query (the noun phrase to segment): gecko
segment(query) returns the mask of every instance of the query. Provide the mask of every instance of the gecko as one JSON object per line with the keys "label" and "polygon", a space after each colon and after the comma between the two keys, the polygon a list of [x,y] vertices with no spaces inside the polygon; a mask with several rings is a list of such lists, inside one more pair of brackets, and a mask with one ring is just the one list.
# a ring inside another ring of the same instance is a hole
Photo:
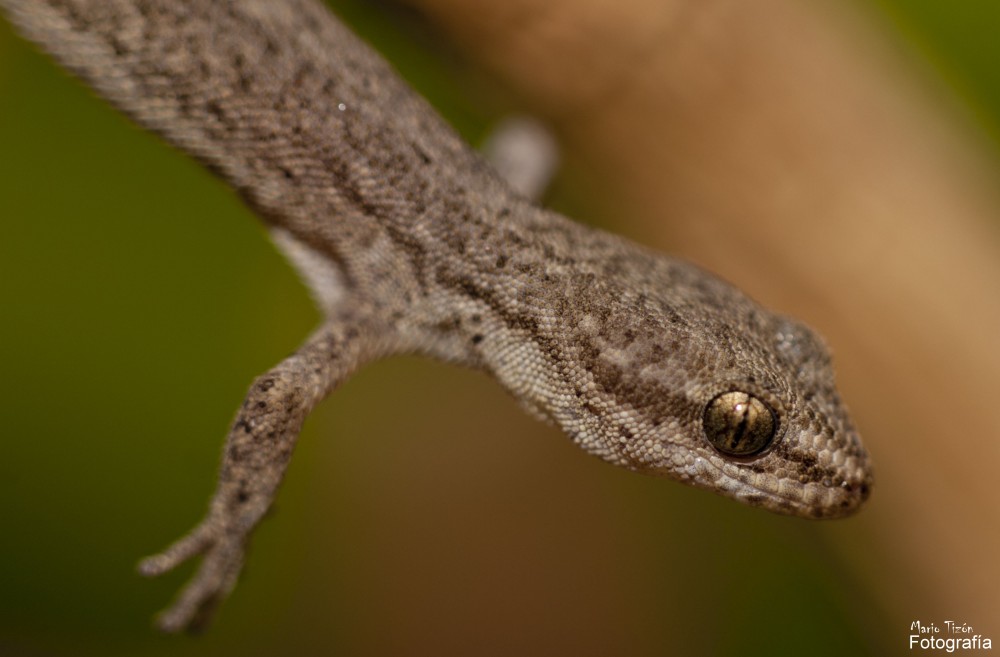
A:
{"label": "gecko", "polygon": [[618,467],[675,480],[775,512],[809,518],[839,518],[857,511],[870,494],[873,480],[870,458],[836,389],[828,348],[812,330],[794,319],[770,312],[721,279],[683,260],[669,257],[541,207],[512,187],[369,47],[317,0],[0,0],[0,8],[16,28],[120,110],[220,176],[264,222],[273,240],[302,275],[324,319],[294,353],[254,380],[225,440],[217,486],[204,517],[188,534],[138,566],[144,576],[160,575],[197,556],[201,565],[157,623],[166,632],[203,627],[236,584],[251,534],[273,503],[305,419],[316,405],[366,363],[397,354],[417,354],[483,371],[494,378],[532,414],[559,427],[583,450]]}

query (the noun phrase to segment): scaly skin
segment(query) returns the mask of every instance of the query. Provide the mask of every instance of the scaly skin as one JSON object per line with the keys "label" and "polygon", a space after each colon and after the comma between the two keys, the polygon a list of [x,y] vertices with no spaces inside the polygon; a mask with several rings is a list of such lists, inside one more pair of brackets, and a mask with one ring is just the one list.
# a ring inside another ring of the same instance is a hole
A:
{"label": "scaly skin", "polygon": [[814,518],[844,517],[867,498],[872,481],[868,457],[837,395],[826,349],[808,328],[761,308],[738,290],[697,268],[538,208],[509,188],[382,60],[314,0],[0,0],[0,7],[20,30],[136,121],[200,160],[228,182],[264,220],[312,288],[326,320],[300,350],[255,381],[229,433],[216,492],[205,520],[179,542],[141,564],[143,574],[159,575],[194,555],[205,555],[200,570],[159,624],[167,631],[202,625],[236,582],[249,536],[274,499],[303,422],[313,407],[357,368],[379,357],[413,351],[489,372],[533,413],[557,424],[582,448],[606,461],[643,473],[665,476],[774,511]]}

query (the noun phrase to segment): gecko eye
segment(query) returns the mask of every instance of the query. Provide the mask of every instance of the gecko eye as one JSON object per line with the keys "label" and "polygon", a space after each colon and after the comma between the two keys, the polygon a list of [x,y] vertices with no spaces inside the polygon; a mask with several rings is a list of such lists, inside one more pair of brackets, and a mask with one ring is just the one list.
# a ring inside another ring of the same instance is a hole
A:
{"label": "gecko eye", "polygon": [[753,455],[765,449],[772,441],[776,433],[778,423],[774,412],[770,406],[758,398],[745,392],[731,391],[716,396],[706,406],[703,416],[703,427],[705,434],[712,446],[723,454],[740,457]]}

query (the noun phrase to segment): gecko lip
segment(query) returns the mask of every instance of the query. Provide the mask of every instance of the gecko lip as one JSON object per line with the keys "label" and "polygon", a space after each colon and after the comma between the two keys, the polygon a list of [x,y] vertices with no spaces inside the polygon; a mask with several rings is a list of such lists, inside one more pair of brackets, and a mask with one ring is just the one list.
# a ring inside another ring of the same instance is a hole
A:
{"label": "gecko lip", "polygon": [[757,506],[788,515],[810,518],[836,518],[849,516],[859,509],[870,494],[872,479],[870,472],[865,468],[857,478],[845,479],[840,483],[817,481],[802,482],[790,477],[780,477],[769,472],[756,472],[742,468],[738,464],[726,463],[721,467],[705,458],[698,458],[695,465],[699,480],[704,487],[751,506]]}

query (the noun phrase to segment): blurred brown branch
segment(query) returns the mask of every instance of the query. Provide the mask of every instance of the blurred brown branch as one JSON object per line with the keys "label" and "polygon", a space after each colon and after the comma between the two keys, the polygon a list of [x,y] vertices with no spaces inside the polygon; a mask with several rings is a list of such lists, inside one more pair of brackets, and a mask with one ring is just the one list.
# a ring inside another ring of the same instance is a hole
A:
{"label": "blurred brown branch", "polygon": [[997,234],[1000,199],[990,181],[996,167],[949,101],[935,95],[868,20],[840,5],[779,0],[751,3],[734,0],[511,0],[502,4],[461,0],[408,0],[527,100],[533,110],[553,123],[578,166],[601,183],[602,205],[614,207],[626,233],[714,269],[772,307],[802,317],[821,330],[835,350],[840,382],[878,466],[875,496],[860,519],[864,537],[844,539],[844,524],[828,531],[896,620],[956,616],[984,631],[1000,617],[1000,509],[994,484],[1000,453],[1000,414],[995,411],[996,380],[1000,380],[1000,241]]}

